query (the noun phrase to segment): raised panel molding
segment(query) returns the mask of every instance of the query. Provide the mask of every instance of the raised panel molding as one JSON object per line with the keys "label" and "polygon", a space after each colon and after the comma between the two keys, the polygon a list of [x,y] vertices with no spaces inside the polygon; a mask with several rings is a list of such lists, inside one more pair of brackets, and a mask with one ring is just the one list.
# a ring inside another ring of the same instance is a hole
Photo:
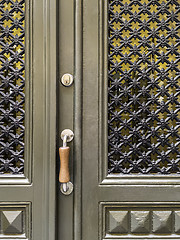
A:
{"label": "raised panel molding", "polygon": [[117,203],[101,202],[99,206],[100,232],[100,239],[180,239],[180,203],[142,203]]}
{"label": "raised panel molding", "polygon": [[[149,174],[151,173],[141,174],[143,173],[138,174],[134,173],[130,174],[131,171],[122,174],[122,172],[114,171],[114,174],[112,170],[108,172],[108,155],[111,159],[113,154],[108,154],[108,139],[111,139],[112,137],[108,137],[108,99],[108,76],[109,60],[108,56],[110,47],[108,38],[109,34],[109,21],[108,23],[109,15],[109,0],[99,0],[99,55],[99,94],[100,98],[99,103],[99,161],[99,167],[100,185],[153,185],[169,185],[173,184],[178,185],[180,184],[179,177],[179,173],[175,172],[170,174]],[[119,1],[114,1],[112,5],[117,5],[117,6],[122,4],[122,9],[126,4],[128,9],[129,5],[126,3]],[[118,168],[118,164],[122,164],[123,160],[120,161],[111,161],[114,162],[114,169]],[[116,139],[119,130],[115,129],[113,135]],[[118,148],[114,151],[119,152],[118,147],[112,144],[112,148]],[[124,156],[126,159],[130,158],[126,154],[121,156],[122,160]],[[142,4],[138,1],[134,1],[134,4]],[[133,1],[128,1],[130,2],[130,9],[133,4]],[[113,16],[118,19],[118,13]],[[135,162],[134,164],[134,168],[137,167]],[[169,4],[173,3],[170,0],[168,3]],[[117,32],[117,39],[119,35],[119,32]],[[119,101],[117,95],[114,99],[117,97],[117,102]],[[126,13],[124,18],[128,17]],[[116,51],[118,56],[118,50]],[[119,116],[117,113],[117,119]],[[115,126],[114,124],[112,128]]]}
{"label": "raised panel molding", "polygon": [[30,240],[31,230],[31,203],[27,202],[25,203],[0,203],[0,239],[25,239]]}
{"label": "raised panel molding", "polygon": [[[32,73],[33,75],[32,56],[33,43],[32,28],[32,1],[30,0],[22,1],[19,3],[13,0],[0,1],[1,16],[0,16],[2,28],[1,37],[1,48],[0,53],[1,57],[1,61],[8,66],[1,68],[2,75],[1,90],[1,95],[7,97],[6,105],[1,98],[1,144],[1,157],[0,164],[1,168],[0,185],[30,185],[32,181],[31,177],[32,165],[32,154],[33,138],[32,134],[33,104],[32,105],[33,94],[32,90],[33,80]],[[13,20],[16,15],[16,20],[13,24]],[[3,79],[7,81],[4,85]],[[3,35],[6,29],[7,34]],[[8,59],[5,53],[9,55]],[[14,65],[17,65],[15,70]]]}

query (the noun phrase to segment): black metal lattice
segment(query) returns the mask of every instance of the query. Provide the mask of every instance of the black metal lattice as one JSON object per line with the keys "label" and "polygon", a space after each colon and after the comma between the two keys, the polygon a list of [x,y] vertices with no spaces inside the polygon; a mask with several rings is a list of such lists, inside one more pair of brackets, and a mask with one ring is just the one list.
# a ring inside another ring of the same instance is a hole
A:
{"label": "black metal lattice", "polygon": [[25,84],[25,10],[25,0],[1,0],[0,3],[0,174],[8,173],[10,174],[23,173],[24,169],[24,126],[25,104],[24,106],[25,98],[24,90]]}
{"label": "black metal lattice", "polygon": [[180,70],[180,52],[180,2],[176,0],[109,0],[108,6],[109,10],[108,27],[109,34],[108,67],[108,173],[134,174],[167,174],[180,173]]}

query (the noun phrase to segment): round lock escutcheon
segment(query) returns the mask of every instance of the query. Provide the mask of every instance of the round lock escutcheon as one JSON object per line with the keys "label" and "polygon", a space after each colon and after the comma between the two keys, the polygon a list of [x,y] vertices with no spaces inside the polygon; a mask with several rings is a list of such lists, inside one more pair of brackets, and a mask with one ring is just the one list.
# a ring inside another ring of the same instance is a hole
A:
{"label": "round lock escutcheon", "polygon": [[64,74],[61,78],[61,82],[63,85],[64,86],[68,87],[72,85],[73,83],[73,76],[71,74],[68,73]]}

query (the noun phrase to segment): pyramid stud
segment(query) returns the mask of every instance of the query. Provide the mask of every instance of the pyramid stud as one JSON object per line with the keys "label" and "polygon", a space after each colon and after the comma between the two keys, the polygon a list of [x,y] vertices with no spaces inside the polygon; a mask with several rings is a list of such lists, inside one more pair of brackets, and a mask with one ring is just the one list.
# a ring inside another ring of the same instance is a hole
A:
{"label": "pyramid stud", "polygon": [[22,234],[23,232],[23,211],[2,211],[2,229],[4,234]]}
{"label": "pyramid stud", "polygon": [[180,211],[175,211],[175,233],[180,233]]}
{"label": "pyramid stud", "polygon": [[109,211],[109,232],[112,233],[120,233],[118,234],[128,233],[128,211]]}
{"label": "pyramid stud", "polygon": [[153,232],[156,233],[163,233],[163,234],[167,233],[171,233],[172,231],[172,212],[170,211],[153,211]]}
{"label": "pyramid stud", "polygon": [[134,233],[149,233],[150,229],[150,228],[149,211],[132,211],[131,214],[131,232]]}

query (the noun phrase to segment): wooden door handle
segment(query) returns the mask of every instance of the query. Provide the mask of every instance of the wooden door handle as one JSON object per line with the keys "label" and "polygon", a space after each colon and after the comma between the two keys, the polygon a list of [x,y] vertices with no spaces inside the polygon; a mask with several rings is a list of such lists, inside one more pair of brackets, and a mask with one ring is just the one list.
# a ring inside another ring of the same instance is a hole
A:
{"label": "wooden door handle", "polygon": [[67,147],[61,147],[59,148],[60,164],[59,181],[61,183],[68,183],[70,181],[69,166],[69,157],[70,147],[66,146]]}
{"label": "wooden door handle", "polygon": [[60,147],[59,149],[60,163],[59,180],[60,184],[61,182],[60,188],[61,192],[65,195],[68,195],[72,193],[73,189],[73,185],[70,181],[69,164],[69,159],[70,147],[67,146],[67,142],[69,142],[73,140],[74,134],[70,129],[66,129],[61,132],[61,138],[63,141],[63,147]]}

